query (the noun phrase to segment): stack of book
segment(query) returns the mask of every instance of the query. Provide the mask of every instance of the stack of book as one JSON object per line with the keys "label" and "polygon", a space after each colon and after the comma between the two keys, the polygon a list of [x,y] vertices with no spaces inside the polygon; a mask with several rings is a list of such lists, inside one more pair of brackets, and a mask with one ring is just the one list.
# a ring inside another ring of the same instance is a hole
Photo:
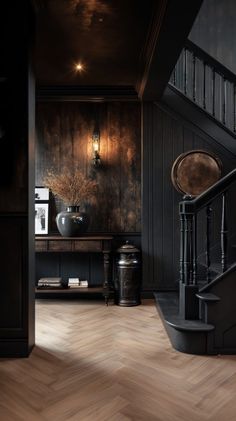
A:
{"label": "stack of book", "polygon": [[68,287],[75,288],[87,288],[88,286],[88,281],[86,280],[81,280],[78,278],[69,278],[68,283]]}
{"label": "stack of book", "polygon": [[62,288],[62,278],[56,277],[46,277],[48,278],[43,278],[39,279],[37,288]]}

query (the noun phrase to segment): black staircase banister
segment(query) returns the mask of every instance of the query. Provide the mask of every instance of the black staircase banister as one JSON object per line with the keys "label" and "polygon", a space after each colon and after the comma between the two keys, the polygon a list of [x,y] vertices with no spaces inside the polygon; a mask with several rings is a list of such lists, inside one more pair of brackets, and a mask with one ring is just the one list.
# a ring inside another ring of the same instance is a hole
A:
{"label": "black staircase banister", "polygon": [[191,200],[185,200],[180,202],[180,213],[188,214],[189,213],[194,214],[209,204],[215,199],[224,193],[236,179],[236,168],[222,178],[212,186],[210,187],[204,192],[197,197]]}
{"label": "black staircase banister", "polygon": [[[179,204],[180,228],[180,286],[179,290],[180,298],[180,316],[186,319],[196,319],[199,315],[199,305],[196,294],[203,282],[211,283],[212,277],[212,243],[213,237],[211,228],[217,229],[219,220],[215,217],[214,206],[219,207],[220,203],[215,204],[215,199],[221,199],[221,222],[219,228],[220,235],[221,269],[223,273],[227,270],[228,252],[228,232],[227,215],[228,211],[227,200],[228,191],[232,184],[236,182],[236,168],[195,198],[186,194]],[[189,100],[214,119],[217,124],[219,123],[235,137],[236,133],[236,76],[230,71],[197,46],[190,41],[187,41],[176,65],[170,81],[171,85],[185,96]],[[204,235],[200,231],[201,248],[198,247],[198,219],[203,223]],[[200,263],[200,257],[205,260],[205,274],[198,270]],[[202,212],[199,219],[198,212],[205,209],[205,214]],[[201,255],[197,255],[201,249]]]}
{"label": "black staircase banister", "polygon": [[210,66],[215,69],[218,73],[222,75],[231,82],[236,83],[236,75],[232,72],[226,67],[215,59],[214,58],[191,41],[187,40],[185,43],[185,48],[186,48],[192,52],[193,52],[195,56],[200,58]]}

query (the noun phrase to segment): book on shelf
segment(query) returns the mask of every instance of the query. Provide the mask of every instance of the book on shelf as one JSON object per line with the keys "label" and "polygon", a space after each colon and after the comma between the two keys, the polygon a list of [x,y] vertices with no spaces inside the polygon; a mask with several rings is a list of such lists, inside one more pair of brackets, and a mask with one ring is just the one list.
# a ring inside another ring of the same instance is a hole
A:
{"label": "book on shelf", "polygon": [[39,290],[63,290],[67,288],[61,285],[38,285],[37,288]]}
{"label": "book on shelf", "polygon": [[58,277],[44,277],[46,278],[41,278],[39,279],[37,287],[40,288],[61,288],[63,287],[62,282],[62,278]]}
{"label": "book on shelf", "polygon": [[80,280],[80,284],[78,284],[82,287],[88,287],[88,281],[86,280]]}
{"label": "book on shelf", "polygon": [[72,287],[74,287],[78,286],[80,281],[79,278],[69,278],[68,281],[68,287],[74,286]]}
{"label": "book on shelf", "polygon": [[[69,278],[68,283],[68,287],[73,288],[88,288],[88,281],[86,280],[81,280],[78,278]],[[74,279],[78,279],[77,280],[76,282]],[[74,280],[72,281],[70,280],[72,279]]]}

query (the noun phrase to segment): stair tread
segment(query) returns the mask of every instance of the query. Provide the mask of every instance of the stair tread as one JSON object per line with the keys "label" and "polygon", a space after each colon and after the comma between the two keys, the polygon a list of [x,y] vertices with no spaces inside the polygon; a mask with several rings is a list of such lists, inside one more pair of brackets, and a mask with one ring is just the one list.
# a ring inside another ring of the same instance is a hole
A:
{"label": "stair tread", "polygon": [[183,319],[178,315],[175,316],[173,315],[166,318],[165,319],[166,323],[179,330],[194,331],[210,331],[215,329],[214,325],[208,324],[205,323],[199,320],[185,320]]}
{"label": "stair tread", "polygon": [[214,294],[210,293],[199,293],[195,295],[201,300],[204,301],[213,302],[220,301],[220,298]]}
{"label": "stair tread", "polygon": [[186,331],[204,332],[213,330],[215,325],[207,324],[199,320],[185,320],[179,316],[179,301],[177,292],[165,292],[163,293],[154,293],[155,299],[161,312],[164,319],[167,324],[177,329],[177,330]]}

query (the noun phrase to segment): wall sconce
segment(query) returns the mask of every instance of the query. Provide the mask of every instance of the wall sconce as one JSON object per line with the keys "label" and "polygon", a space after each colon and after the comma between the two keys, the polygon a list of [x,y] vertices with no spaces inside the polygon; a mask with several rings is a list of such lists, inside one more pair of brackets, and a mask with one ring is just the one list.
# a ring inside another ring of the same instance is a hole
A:
{"label": "wall sconce", "polygon": [[95,167],[97,167],[101,165],[101,160],[99,152],[100,150],[100,135],[99,131],[94,131],[92,137],[93,155],[93,162]]}

